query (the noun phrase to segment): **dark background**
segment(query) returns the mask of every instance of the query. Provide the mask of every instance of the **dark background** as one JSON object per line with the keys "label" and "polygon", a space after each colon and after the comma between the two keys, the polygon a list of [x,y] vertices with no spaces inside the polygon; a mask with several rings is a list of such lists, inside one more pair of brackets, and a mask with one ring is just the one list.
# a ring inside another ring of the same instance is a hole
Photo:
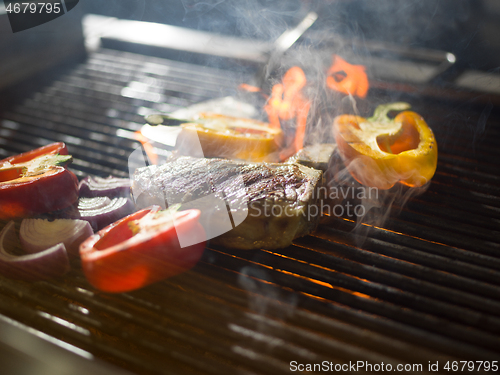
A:
{"label": "dark background", "polygon": [[283,32],[288,26],[296,24],[309,9],[317,11],[320,16],[312,30],[331,32],[363,39],[389,42],[412,47],[432,48],[454,53],[458,59],[457,66],[462,69],[476,69],[488,71],[500,71],[500,0],[376,0],[301,1],[297,0],[280,1],[262,0],[110,0],[86,0],[80,2],[84,12],[99,14],[120,18],[156,22],[230,35],[269,40],[273,40]]}

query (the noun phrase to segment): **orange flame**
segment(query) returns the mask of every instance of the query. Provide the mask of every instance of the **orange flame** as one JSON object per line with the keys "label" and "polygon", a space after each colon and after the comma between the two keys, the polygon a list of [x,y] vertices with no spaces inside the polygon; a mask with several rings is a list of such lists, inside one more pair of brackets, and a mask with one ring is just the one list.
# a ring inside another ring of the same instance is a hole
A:
{"label": "orange flame", "polygon": [[241,91],[242,90],[255,93],[258,92],[259,92],[262,90],[258,87],[254,86],[244,83],[243,83],[238,86],[238,87]]}
{"label": "orange flame", "polygon": [[134,133],[134,138],[141,143],[150,161],[153,165],[157,165],[158,163],[158,156],[156,152],[155,153],[153,145],[149,142],[148,138],[143,135],[140,130],[139,130]]}
{"label": "orange flame", "polygon": [[369,87],[368,79],[363,65],[351,65],[339,56],[335,55],[333,57],[333,62],[327,73],[326,83],[328,88],[348,95],[351,94],[362,98],[366,97]]}
{"label": "orange flame", "polygon": [[307,82],[305,74],[301,68],[296,66],[289,69],[283,77],[282,83],[274,85],[268,102],[265,107],[269,119],[270,127],[277,128],[281,127],[280,120],[288,121],[296,118],[296,127],[295,138],[290,150],[286,150],[286,153],[292,153],[302,148],[304,140],[306,127],[307,117],[310,107],[310,102],[303,97],[302,90]]}

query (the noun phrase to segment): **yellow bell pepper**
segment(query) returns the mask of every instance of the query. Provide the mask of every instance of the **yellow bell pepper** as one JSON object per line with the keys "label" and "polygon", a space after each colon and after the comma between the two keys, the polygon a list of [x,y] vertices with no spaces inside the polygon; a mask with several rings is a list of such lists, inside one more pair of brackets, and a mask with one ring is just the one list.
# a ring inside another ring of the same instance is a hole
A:
{"label": "yellow bell pepper", "polygon": [[[272,128],[266,123],[251,119],[239,118],[217,114],[202,113],[197,120],[181,125],[182,129],[177,139],[176,148],[181,154],[192,155],[197,153],[200,145],[205,157],[220,157],[250,161],[262,161],[271,162],[278,161],[282,137],[281,129]],[[199,140],[199,145],[195,143]]]}
{"label": "yellow bell pepper", "polygon": [[367,118],[351,115],[342,115],[335,118],[334,123],[334,135],[339,151],[350,174],[361,184],[387,190],[399,182],[409,186],[416,187],[426,184],[433,176],[436,170],[438,150],[436,141],[432,131],[420,115],[411,111],[400,112],[393,120],[388,117],[389,111],[402,111],[410,108],[409,104],[400,102],[378,106],[373,117]]}

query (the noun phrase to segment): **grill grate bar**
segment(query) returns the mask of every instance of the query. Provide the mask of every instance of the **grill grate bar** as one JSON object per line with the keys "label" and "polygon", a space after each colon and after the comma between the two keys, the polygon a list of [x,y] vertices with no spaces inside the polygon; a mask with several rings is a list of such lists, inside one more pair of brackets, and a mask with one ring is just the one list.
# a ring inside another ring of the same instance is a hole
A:
{"label": "grill grate bar", "polygon": [[[326,217],[315,234],[298,240],[288,249],[242,252],[210,247],[199,264],[190,272],[132,293],[113,295],[96,292],[86,283],[77,263],[65,279],[29,284],[0,278],[0,313],[73,344],[119,365],[141,373],[191,374],[212,373],[272,374],[289,373],[290,360],[306,362],[322,360],[425,363],[430,359],[497,359],[500,346],[500,295],[499,218],[500,198],[498,166],[494,162],[497,151],[494,139],[500,134],[490,126],[482,136],[487,142],[474,153],[470,153],[470,124],[479,118],[474,112],[467,121],[459,117],[436,127],[440,153],[438,172],[425,195],[410,199],[409,204],[379,228],[364,226],[360,232],[351,232],[355,224],[346,218]],[[0,127],[0,142],[5,156],[57,140],[67,142],[75,159],[72,168],[81,176],[88,174],[127,176],[127,157],[137,144],[131,135],[142,126],[142,115],[156,111],[166,112],[204,100],[237,93],[236,84],[250,80],[241,74],[102,49],[76,68],[4,115]],[[437,106],[428,122],[438,124],[444,107]],[[416,111],[427,117],[427,103],[416,105]],[[456,128],[452,136],[447,133],[450,127]],[[491,119],[498,122],[496,113],[492,112]],[[477,205],[469,209],[463,202]]]}
{"label": "grill grate bar", "polygon": [[[24,107],[34,112],[44,113],[44,112],[61,117],[72,124],[78,122],[85,123],[94,132],[116,136],[116,130],[124,128],[134,131],[139,130],[144,120],[143,117],[137,114],[114,110],[107,110],[108,114],[104,115],[102,109],[96,109],[83,101],[75,102],[71,102],[67,100],[61,104],[59,96],[53,96],[46,95],[38,100],[28,100],[24,103]],[[83,138],[89,138],[87,133]],[[108,109],[110,103],[107,101]],[[120,118],[116,118],[119,113]]]}
{"label": "grill grate bar", "polygon": [[470,191],[475,192],[481,192],[493,195],[499,198],[500,194],[500,191],[498,187],[487,183],[483,183],[482,181],[470,180],[463,176],[459,179],[457,174],[449,174],[439,171],[435,174],[437,174],[439,181],[448,185],[452,189],[455,187],[464,188]]}
{"label": "grill grate bar", "polygon": [[[190,306],[181,306],[183,305],[174,307],[179,311],[175,312],[179,315],[175,316],[176,319],[187,320],[188,324],[193,324],[192,319],[186,311],[197,311],[193,316],[195,320],[199,315],[199,311],[203,311],[202,319],[198,318],[199,322],[197,323],[203,327],[205,319],[211,319],[212,321],[216,321],[217,317],[213,317],[205,313],[207,312],[206,308],[210,309],[210,307],[205,305],[199,306],[195,309]],[[313,339],[316,340],[316,345],[319,347],[323,347],[326,351],[326,353],[333,353],[328,350],[335,349],[335,353],[341,353],[347,351],[348,348],[344,347],[343,349],[336,343],[331,343],[323,337],[317,338],[308,334],[309,340]],[[156,324],[152,325],[151,320],[145,319],[139,324],[148,326],[155,331],[159,331],[159,333],[168,335],[172,337],[172,332],[169,332],[169,330],[164,328],[162,324]],[[113,319],[109,321],[107,321],[109,318],[104,321],[100,317],[101,324],[98,325],[97,329],[99,329],[103,326],[107,327],[109,326],[113,329],[117,329],[116,324],[113,323]],[[387,358],[379,357],[375,358],[368,356],[368,359],[372,360],[376,360],[380,361],[381,359],[387,361]],[[293,341],[302,343],[305,340],[303,333],[300,338]],[[165,311],[167,316],[172,316],[172,307]],[[55,312],[61,310],[61,306],[54,308]],[[220,311],[224,311],[224,309],[218,309],[214,310],[212,311],[219,313]],[[295,336],[298,332],[294,328],[293,333]],[[360,353],[359,349],[355,351],[358,355],[358,359]],[[269,333],[269,327],[266,327],[265,331]],[[58,290],[58,293],[62,295],[61,290]],[[334,346],[329,348],[329,344],[334,345]],[[54,289],[50,284],[50,289]],[[105,302],[102,306],[106,306]],[[297,355],[300,353],[293,353]],[[44,298],[41,295],[40,298]],[[141,312],[145,314],[145,311]],[[121,313],[123,319],[123,312],[122,314]],[[161,319],[166,319],[165,317]],[[219,336],[219,341],[221,338]],[[86,305],[88,306],[88,302]]]}
{"label": "grill grate bar", "polygon": [[[404,293],[397,283],[401,281],[401,277],[391,280],[385,276],[393,276],[388,272],[371,272],[364,267],[359,267],[355,273],[350,262],[330,258],[324,259],[321,267],[309,263],[307,268],[295,258],[281,256],[271,253],[266,255],[258,256],[259,265],[268,266],[275,264],[280,264],[280,268],[275,270],[283,273],[314,282],[332,288],[348,291],[353,295],[365,294],[367,298],[371,297],[407,307],[424,312],[429,312],[460,322],[473,322],[477,328],[493,332],[498,332],[500,322],[493,315],[477,314],[470,310],[461,308],[460,305],[467,305],[478,309],[482,308],[491,314],[495,314],[499,309],[499,303],[464,293],[459,293],[448,289],[441,295],[437,292],[444,291],[439,288],[429,288],[430,284],[419,281],[413,281],[414,288],[407,284]],[[440,302],[453,298],[454,305]],[[425,289],[432,292],[426,295],[422,293]],[[434,297],[433,301],[426,296]],[[363,280],[356,276],[363,276]],[[243,259],[249,260],[243,255]],[[382,281],[373,281],[378,279]],[[277,257],[281,259],[273,259]]]}
{"label": "grill grate bar", "polygon": [[[490,226],[494,229],[500,228],[500,207],[496,207],[479,203],[478,205],[471,205],[467,207],[467,210],[455,210],[463,215],[473,213],[474,217],[481,218],[480,221],[486,222],[486,226]],[[446,207],[461,207],[461,200],[452,196],[441,196],[432,191],[428,190],[425,195],[412,199],[412,207],[417,207],[413,202],[422,202],[422,204],[431,205],[440,205]],[[491,222],[482,218],[491,218]]]}
{"label": "grill grate bar", "polygon": [[[413,277],[422,278],[432,282],[434,277],[437,284],[445,283],[449,286],[459,289],[465,288],[472,291],[479,290],[487,296],[497,298],[499,294],[497,289],[498,281],[498,272],[484,267],[469,265],[460,261],[453,261],[448,258],[424,253],[412,247],[395,244],[386,241],[387,236],[381,230],[379,235],[372,238],[360,239],[365,241],[364,250],[347,244],[357,240],[341,230],[335,228],[322,226],[313,236],[336,245],[334,254],[338,254],[349,259],[356,254],[359,258],[351,258],[357,261],[370,258],[370,262],[381,261],[388,267]],[[384,240],[376,239],[380,235]],[[489,285],[483,282],[485,281],[495,285]]]}
{"label": "grill grate bar", "polygon": [[[320,227],[320,234],[323,228],[328,232],[338,230],[335,235],[329,235],[336,241],[337,237],[345,241],[350,242],[357,240],[364,243],[365,245],[369,244],[370,238],[382,240],[384,243],[391,243],[403,247],[406,251],[397,250],[392,255],[396,257],[400,257],[413,254],[423,254],[436,255],[462,262],[456,267],[452,266],[453,262],[441,262],[442,258],[429,258],[432,259],[438,259],[434,262],[426,263],[425,258],[412,259],[412,262],[419,264],[427,264],[435,268],[442,269],[455,274],[463,274],[469,277],[493,283],[498,283],[498,279],[496,274],[498,267],[498,258],[491,257],[475,253],[475,252],[445,245],[446,244],[431,241],[415,236],[381,228],[375,227],[369,227],[370,233],[370,237],[365,240],[361,234],[352,238],[353,234],[344,233],[354,231],[354,223],[338,220],[334,222],[334,227],[330,228]],[[394,220],[390,222],[395,225],[401,221]],[[321,237],[329,238],[324,233]]]}
{"label": "grill grate bar", "polygon": [[141,56],[136,54],[124,52],[118,52],[108,49],[103,53],[96,53],[92,55],[96,60],[113,67],[117,70],[124,71],[128,69],[133,72],[139,69],[151,73],[166,77],[174,77],[182,76],[183,78],[188,77],[199,78],[201,82],[233,85],[236,81],[237,83],[244,82],[237,80],[243,77],[247,81],[250,76],[228,70],[221,70],[214,68],[158,58],[147,56]]}
{"label": "grill grate bar", "polygon": [[[443,319],[435,315],[431,315],[408,309],[402,309],[388,301],[382,302],[366,295],[361,295],[357,292],[348,290],[344,288],[332,288],[331,284],[327,287],[323,283],[319,284],[305,277],[299,277],[277,269],[270,270],[268,266],[252,264],[254,268],[262,272],[265,281],[270,281],[268,278],[281,285],[286,285],[294,290],[309,294],[315,295],[378,315],[388,317],[406,324],[410,324],[429,331],[438,332],[450,337],[480,346],[492,348],[499,347],[500,339],[494,335],[455,323]],[[218,266],[230,269],[240,269],[246,266],[247,264],[232,257],[228,260],[223,254],[218,253],[216,259]]]}
{"label": "grill grate bar", "polygon": [[[97,324],[88,325],[89,321],[82,321],[82,315],[73,312],[64,307],[64,301],[48,306],[46,316],[56,316],[64,312],[67,319],[71,319],[71,324],[81,324],[88,327],[83,330],[97,330],[104,339],[99,349],[108,352],[105,346],[106,337],[122,337],[124,329],[128,332],[126,337],[128,342],[133,345],[133,348],[122,348],[121,352],[135,351],[135,356],[144,358],[131,358],[131,362],[139,364],[150,356],[152,361],[150,371],[169,364],[162,363],[162,358],[166,352],[166,348],[175,348],[176,353],[191,353],[192,348],[199,347],[196,351],[201,355],[208,350],[213,356],[221,355],[225,357],[231,353],[231,348],[224,345],[227,340],[221,340],[221,336],[215,338],[222,343],[220,348],[211,348],[211,342],[216,339],[205,332],[201,333],[199,329],[195,331],[186,325],[180,326],[170,319],[166,318],[155,324],[151,324],[151,320],[146,319],[142,322],[134,320],[136,327],[129,327],[125,324],[116,324],[116,317],[123,321],[123,314],[116,315],[116,309],[114,318],[106,314],[96,314],[98,319]],[[32,292],[28,301],[24,301],[35,305],[42,303],[47,296],[43,294],[34,296]],[[218,366],[213,366],[215,374],[225,368]],[[205,365],[210,366],[210,359],[205,357]],[[81,335],[75,335],[74,339],[78,341],[82,339]],[[197,369],[203,374],[207,369],[203,368]],[[137,323],[142,327],[138,331]],[[233,366],[242,362],[234,362]],[[268,373],[272,373],[273,369],[270,369]],[[224,360],[229,362],[229,357]],[[247,365],[252,363],[247,360]],[[149,323],[144,326],[144,322]],[[179,367],[177,363],[174,367]]]}
{"label": "grill grate bar", "polygon": [[456,227],[461,231],[466,232],[461,225],[465,225],[489,232],[489,235],[483,236],[481,232],[477,233],[481,238],[489,239],[493,241],[500,236],[500,221],[494,217],[497,211],[493,211],[493,215],[487,210],[479,208],[480,214],[461,209],[449,208],[452,207],[459,207],[459,201],[453,200],[450,204],[456,203],[456,206],[447,206],[436,200],[433,202],[427,202],[426,200],[415,198],[404,210],[408,213],[417,213],[423,216],[430,216],[440,220],[444,223],[449,222],[455,222]]}
{"label": "grill grate bar", "polygon": [[492,195],[469,191],[462,189],[448,189],[448,186],[437,181],[436,183],[433,182],[426,194],[432,194],[436,196],[441,196],[444,200],[453,198],[463,202],[464,199],[467,199],[472,207],[476,208],[477,207],[487,209],[489,213],[495,215],[500,204],[500,198],[496,197]]}
{"label": "grill grate bar", "polygon": [[[324,269],[328,272],[351,275],[358,280],[353,282],[379,283],[435,299],[439,301],[446,301],[454,304],[476,309],[495,315],[498,310],[498,302],[490,298],[498,298],[498,291],[492,286],[472,281],[468,279],[453,277],[454,285],[444,286],[439,284],[441,272],[426,270],[434,277],[428,278],[417,278],[413,275],[406,273],[404,268],[396,270],[390,267],[391,257],[388,262],[384,262],[388,257],[378,256],[378,261],[375,266],[369,261],[374,258],[369,258],[366,262],[360,261],[359,257],[353,257],[349,259],[342,259],[338,255],[319,254],[307,246],[299,248],[292,247],[285,255],[280,252],[275,255],[277,256],[289,258],[298,263],[307,264],[307,268]],[[481,286],[492,291],[493,296],[486,298],[465,292]],[[411,270],[416,269],[410,264]]]}
{"label": "grill grate bar", "polygon": [[[85,169],[94,171],[101,174],[105,172],[109,173],[113,172],[118,174],[120,170],[126,170],[127,166],[126,161],[121,159],[112,157],[121,151],[118,148],[92,141],[85,141],[86,147],[80,147],[81,141],[74,141],[75,137],[62,134],[55,129],[51,130],[43,128],[43,123],[36,127],[27,124],[38,122],[36,117],[31,120],[31,117],[16,115],[9,116],[9,120],[23,120],[22,127],[41,140],[46,140],[43,144],[58,141],[66,142],[70,147],[75,160],[72,166],[74,170],[76,166],[87,166],[87,168],[78,168],[83,172]],[[22,138],[24,133],[18,132],[16,138]],[[34,145],[30,148],[38,147],[41,145]],[[122,165],[122,169],[116,168]],[[77,159],[83,160],[83,163]],[[105,155],[108,150],[109,154]]]}
{"label": "grill grate bar", "polygon": [[494,258],[498,253],[497,249],[499,245],[495,242],[486,241],[476,238],[472,238],[457,232],[450,228],[446,231],[439,228],[435,228],[431,231],[425,230],[429,227],[424,220],[419,222],[412,220],[412,215],[401,215],[398,219],[391,218],[386,221],[385,226],[396,232],[404,233],[410,236],[421,237],[426,240],[445,244],[472,252],[476,252],[480,254]]}
{"label": "grill grate bar", "polygon": [[[474,160],[465,160],[444,154],[444,155],[439,154],[439,169],[448,172],[448,174],[452,174],[459,175],[464,178],[471,179],[480,179],[493,184],[497,183],[499,179],[498,174],[499,170],[498,166],[492,163],[491,164],[481,163],[481,165]],[[461,161],[459,165],[457,165],[457,160]]]}
{"label": "grill grate bar", "polygon": [[444,139],[444,143],[453,143],[445,145],[446,152],[446,156],[460,160],[463,162],[467,162],[471,158],[465,158],[464,155],[472,155],[476,159],[481,160],[485,164],[481,167],[490,167],[494,170],[499,168],[494,163],[492,159],[497,152],[494,143],[490,146],[481,143],[481,148],[477,149],[474,149],[467,140],[470,140],[470,135],[463,134],[462,136],[457,135],[451,136],[446,133],[441,133],[437,132],[435,135],[438,142],[438,149],[441,143],[440,140]]}
{"label": "grill grate bar", "polygon": [[[144,71],[139,67],[131,67],[129,72],[125,74],[106,70],[106,65],[96,64],[89,64],[83,72],[77,72],[75,76],[86,81],[90,80],[94,81],[103,80],[112,84],[115,84],[120,87],[130,85],[131,82],[138,83],[142,83],[149,88],[161,93],[160,89],[172,91],[174,88],[177,93],[192,95],[194,93],[198,94],[203,93],[207,96],[214,95],[218,95],[221,87],[230,90],[234,90],[235,80],[225,82],[221,82],[208,76],[193,75],[182,71],[169,70],[170,76],[163,76],[159,74],[151,73]],[[136,73],[139,68],[143,75],[138,77]],[[200,85],[200,80],[205,80],[204,85]],[[179,74],[183,74],[182,78]]]}
{"label": "grill grate bar", "polygon": [[[312,306],[310,310],[321,312],[327,316],[334,316],[347,322],[352,322],[387,335],[393,334],[397,337],[404,338],[409,342],[422,345],[426,348],[456,356],[481,356],[494,357],[497,355],[489,351],[472,346],[464,342],[450,339],[423,329],[407,323],[403,323],[394,319],[386,318],[380,314],[374,313],[368,313],[363,309],[355,308],[343,303],[336,298],[332,299],[324,298],[312,293],[307,293],[301,292],[300,294],[313,298],[300,299],[297,306],[304,307]],[[274,288],[278,288],[279,293],[284,293],[278,285],[278,278],[273,277],[273,283],[264,277],[254,278],[255,282],[268,292]],[[217,264],[212,272],[220,277],[223,276],[224,271],[225,272],[234,274],[238,272]],[[312,285],[312,288],[322,289],[316,285]],[[316,299],[322,301],[318,306],[316,303]],[[274,283],[275,287],[269,286]]]}
{"label": "grill grate bar", "polygon": [[474,226],[466,224],[454,223],[450,220],[446,220],[427,215],[422,215],[414,211],[410,211],[407,207],[400,214],[401,219],[414,223],[419,223],[439,229],[443,229],[451,233],[456,233],[457,229],[464,233],[463,237],[467,236],[470,240],[482,245],[489,250],[487,255],[495,256],[495,254],[500,248],[500,244],[495,242],[499,237],[496,232],[486,230],[478,226]]}

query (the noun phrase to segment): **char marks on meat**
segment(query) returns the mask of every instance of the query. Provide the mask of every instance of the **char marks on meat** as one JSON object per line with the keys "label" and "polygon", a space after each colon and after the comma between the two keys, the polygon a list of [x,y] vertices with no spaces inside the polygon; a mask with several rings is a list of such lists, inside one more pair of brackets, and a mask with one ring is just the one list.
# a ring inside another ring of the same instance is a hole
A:
{"label": "char marks on meat", "polygon": [[289,246],[293,239],[307,234],[314,230],[319,219],[317,203],[317,190],[322,180],[322,172],[297,164],[248,163],[224,159],[216,159],[170,156],[163,165],[138,168],[135,173],[132,189],[137,204],[140,208],[156,204],[166,207],[180,202],[182,209],[197,208],[203,213],[200,222],[204,227],[212,243],[238,249],[279,248]]}

